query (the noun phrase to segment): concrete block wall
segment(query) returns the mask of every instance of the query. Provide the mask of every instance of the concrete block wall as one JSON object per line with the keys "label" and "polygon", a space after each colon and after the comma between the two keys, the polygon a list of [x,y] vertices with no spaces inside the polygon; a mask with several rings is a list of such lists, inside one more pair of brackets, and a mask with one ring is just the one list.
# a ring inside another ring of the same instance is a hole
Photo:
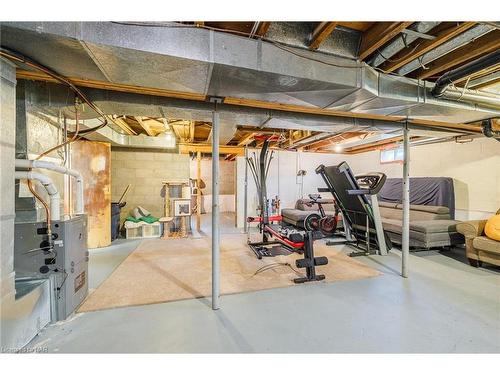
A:
{"label": "concrete block wall", "polygon": [[[234,195],[235,193],[236,161],[228,161],[221,159],[219,163],[219,191],[221,195]],[[212,158],[205,158],[201,160],[201,179],[207,185],[202,191],[204,195],[212,195]],[[195,158],[190,161],[190,170],[191,178],[196,179],[197,175],[197,162]]]}
{"label": "concrete block wall", "polygon": [[164,201],[162,189],[162,182],[168,180],[181,180],[189,181],[189,156],[187,155],[138,149],[122,148],[112,148],[111,157],[111,180],[112,202],[117,202],[128,184],[132,185],[125,199],[127,205],[122,209],[121,216],[122,222],[133,208],[139,205],[147,209],[155,216],[159,217],[163,216],[164,208]]}

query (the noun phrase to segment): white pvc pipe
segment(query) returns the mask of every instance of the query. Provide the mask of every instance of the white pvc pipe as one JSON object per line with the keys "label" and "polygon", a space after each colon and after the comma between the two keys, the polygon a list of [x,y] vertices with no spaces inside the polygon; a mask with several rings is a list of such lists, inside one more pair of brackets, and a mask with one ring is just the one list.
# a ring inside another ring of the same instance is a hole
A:
{"label": "white pvc pipe", "polygon": [[75,214],[84,214],[84,188],[83,179],[82,175],[78,171],[46,161],[37,160],[15,159],[15,168],[37,168],[51,170],[62,174],[66,174],[71,176],[76,179],[76,186],[77,190],[76,199],[76,205]]}
{"label": "white pvc pipe", "polygon": [[408,126],[406,123],[403,132],[403,146],[404,150],[403,171],[403,192],[402,196],[403,210],[402,237],[402,276],[406,278],[408,277],[409,242],[410,204],[410,182],[409,178],[410,162],[410,156],[409,133]]}
{"label": "white pvc pipe", "polygon": [[50,198],[50,211],[52,220],[60,220],[60,196],[58,191],[53,181],[47,176],[43,174],[37,172],[29,171],[15,171],[15,179],[21,179],[36,180],[40,182],[45,188]]}

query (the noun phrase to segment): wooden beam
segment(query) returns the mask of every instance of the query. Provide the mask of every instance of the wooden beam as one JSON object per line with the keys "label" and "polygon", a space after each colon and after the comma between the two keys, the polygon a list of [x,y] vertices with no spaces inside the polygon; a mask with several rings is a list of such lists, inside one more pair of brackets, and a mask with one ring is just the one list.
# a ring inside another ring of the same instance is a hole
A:
{"label": "wooden beam", "polygon": [[134,117],[136,120],[146,132],[149,136],[155,136],[155,135],[148,124],[147,125],[140,116],[136,116]]}
{"label": "wooden beam", "polygon": [[363,34],[360,49],[359,60],[363,60],[392,39],[414,22],[377,22]]}
{"label": "wooden beam", "polygon": [[390,72],[394,71],[434,49],[476,25],[476,22],[463,22],[458,25],[455,23],[447,22],[443,22],[431,30],[430,34],[436,37],[434,39],[422,41],[418,39],[413,42],[407,47],[397,53],[390,58],[391,61],[387,61],[380,66],[383,71]]}
{"label": "wooden beam", "polygon": [[113,122],[121,128],[126,134],[131,135],[137,135],[137,132],[134,131],[123,118],[117,117],[118,118],[113,118]]}
{"label": "wooden beam", "polygon": [[412,77],[420,79],[425,79],[448,71],[459,65],[463,64],[480,57],[491,52],[493,52],[500,48],[500,30],[493,30],[485,35],[463,46],[458,48],[443,56],[429,63],[425,64],[427,69],[421,69],[411,74]]}
{"label": "wooden beam", "polygon": [[260,22],[256,32],[256,36],[260,37],[264,37],[268,30],[270,26],[271,22]]}
{"label": "wooden beam", "polygon": [[287,144],[286,149],[290,149],[293,148],[294,144],[301,141],[306,139],[311,136],[312,132],[309,130],[289,130],[288,135]]}
{"label": "wooden beam", "polygon": [[[70,77],[69,80],[70,81],[77,86],[102,89],[106,90],[139,94],[184,99],[201,101],[205,101],[206,97],[204,94],[192,93],[161,89],[138,86],[123,84],[117,84],[103,81],[80,79],[81,78]],[[60,83],[59,81],[43,73],[31,71],[21,70],[16,70],[16,76],[18,79],[22,79]]]}
{"label": "wooden beam", "polygon": [[[212,153],[212,149],[211,144],[207,143],[179,143],[179,152],[182,154],[187,154],[191,152]],[[244,156],[244,148],[236,146],[220,145],[219,150],[220,154],[234,154],[240,156]]]}
{"label": "wooden beam", "polygon": [[336,22],[320,22],[316,27],[312,33],[309,44],[309,49],[314,50],[318,49],[321,44],[333,31],[336,27],[338,23]]}
{"label": "wooden beam", "polygon": [[314,150],[322,148],[326,146],[330,146],[339,142],[340,141],[346,140],[357,136],[360,136],[362,133],[358,131],[353,131],[355,132],[347,132],[339,134],[335,134],[330,137],[319,140],[311,143],[305,147],[305,150],[310,151],[314,151]]}
{"label": "wooden beam", "polygon": [[185,140],[179,130],[179,125],[174,124],[170,124],[175,135],[177,139],[181,142],[185,142]]}
{"label": "wooden beam", "polygon": [[402,136],[399,135],[394,137],[378,141],[371,143],[361,145],[349,148],[347,148],[343,151],[346,153],[358,153],[370,151],[377,147],[385,146],[389,144],[395,143],[402,140]]}
{"label": "wooden beam", "polygon": [[[403,116],[385,115],[353,112],[302,106],[297,105],[230,97],[225,97],[224,103],[244,107],[266,109],[291,112],[350,118],[359,118],[402,123],[407,120],[409,124],[425,125],[429,127],[462,130],[481,133],[481,126],[458,123],[453,123],[420,119],[407,118]],[[93,81],[89,84],[90,81],[72,78],[68,79],[78,86],[96,88],[113,91],[134,93],[136,94],[158,96],[197,101],[205,101],[207,96],[200,94],[195,94],[168,90],[147,88],[139,86],[134,86],[118,84],[111,84],[107,82],[97,81]],[[46,74],[18,70],[16,76],[20,79],[26,79],[60,83]]]}
{"label": "wooden beam", "polygon": [[255,134],[254,132],[251,132],[241,138],[238,143],[238,146],[244,146],[252,141]]}
{"label": "wooden beam", "polygon": [[189,141],[192,143],[194,141],[195,127],[195,121],[190,121],[189,136]]}

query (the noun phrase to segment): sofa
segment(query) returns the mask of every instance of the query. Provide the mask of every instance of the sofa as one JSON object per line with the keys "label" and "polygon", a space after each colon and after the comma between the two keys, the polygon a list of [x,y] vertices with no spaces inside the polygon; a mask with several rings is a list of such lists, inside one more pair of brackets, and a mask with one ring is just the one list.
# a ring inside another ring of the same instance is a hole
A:
{"label": "sofa", "polygon": [[[485,225],[487,220],[477,220],[475,221],[470,221],[462,222],[457,225],[457,231],[461,233],[465,238],[466,254],[470,264],[475,267],[481,267],[483,262],[489,263],[495,265],[500,266],[500,242],[489,238],[485,236],[484,231]],[[496,214],[500,214],[500,209],[499,209]]]}
{"label": "sofa", "polygon": [[[442,206],[410,205],[410,232],[409,245],[412,250],[418,250],[452,246],[464,243],[464,236],[457,231],[457,227],[458,221],[451,220],[449,208]],[[402,231],[403,205],[399,203],[379,202],[380,211],[383,227],[392,242],[401,245],[402,241]]]}

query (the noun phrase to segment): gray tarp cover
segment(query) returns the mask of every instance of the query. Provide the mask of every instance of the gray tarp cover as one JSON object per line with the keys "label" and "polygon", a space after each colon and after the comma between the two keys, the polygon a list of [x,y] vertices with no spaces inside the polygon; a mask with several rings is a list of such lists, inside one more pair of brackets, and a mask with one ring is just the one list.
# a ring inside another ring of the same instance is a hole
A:
{"label": "gray tarp cover", "polygon": [[[410,204],[428,205],[439,206],[444,206],[449,208],[451,218],[454,219],[455,213],[455,200],[453,179],[446,177],[417,177],[415,178],[410,178]],[[402,203],[402,178],[388,178],[378,195],[381,201]]]}

